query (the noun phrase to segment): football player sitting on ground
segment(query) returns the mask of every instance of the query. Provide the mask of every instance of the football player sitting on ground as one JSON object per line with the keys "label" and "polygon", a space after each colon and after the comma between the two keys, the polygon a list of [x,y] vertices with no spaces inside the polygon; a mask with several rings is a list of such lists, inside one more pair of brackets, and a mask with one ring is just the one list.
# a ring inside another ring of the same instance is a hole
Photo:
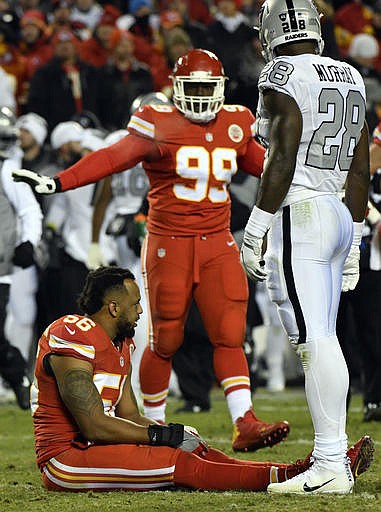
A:
{"label": "football player sitting on ground", "polygon": [[195,48],[179,58],[173,70],[174,105],[144,105],[135,112],[128,125],[129,134],[118,143],[93,153],[51,179],[27,170],[18,171],[13,177],[28,182],[37,193],[49,194],[76,188],[133,167],[141,161],[149,179],[147,234],[141,254],[151,320],[150,345],[145,349],[140,366],[140,380],[146,415],[161,422],[165,422],[165,409],[173,356],[183,341],[184,325],[192,299],[196,302],[209,338],[214,348],[214,373],[224,391],[234,427],[232,448],[237,451],[253,450],[278,443],[288,435],[289,425],[284,421],[267,424],[256,417],[252,408],[249,370],[243,347],[246,329],[246,314],[248,295],[247,279],[239,259],[239,251],[229,228],[231,203],[228,189],[232,176],[240,169],[259,177],[262,171],[264,150],[253,138],[254,118],[248,109],[239,105],[224,105],[224,90],[226,78],[220,61],[213,53]]}
{"label": "football player sitting on ground", "polygon": [[[122,490],[149,491],[179,486],[197,489],[243,489],[257,491],[265,490],[270,481],[281,482],[305,470],[310,464],[310,457],[294,464],[244,461],[232,458],[208,446],[195,429],[179,424],[162,425],[140,414],[131,385],[131,357],[134,349],[133,334],[142,311],[140,303],[140,292],[133,275],[129,270],[116,267],[101,267],[89,273],[77,304],[86,316],[69,314],[58,319],[46,328],[40,339],[31,396],[37,461],[46,488],[55,491],[101,491]],[[372,441],[364,436],[348,453],[354,470],[358,475],[367,469],[372,459]]]}

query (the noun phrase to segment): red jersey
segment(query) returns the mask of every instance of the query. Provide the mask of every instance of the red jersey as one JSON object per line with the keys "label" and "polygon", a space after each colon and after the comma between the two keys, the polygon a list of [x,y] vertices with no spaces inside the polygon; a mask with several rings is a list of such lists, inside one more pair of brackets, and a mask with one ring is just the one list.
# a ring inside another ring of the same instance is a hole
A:
{"label": "red jersey", "polygon": [[239,105],[225,105],[213,121],[205,124],[192,123],[174,107],[164,105],[146,106],[137,109],[128,125],[129,134],[117,144],[89,155],[70,168],[58,174],[63,191],[95,181],[109,174],[133,167],[137,162],[141,161],[149,179],[150,187],[148,198],[149,203],[148,230],[153,233],[164,235],[183,235],[208,234],[230,228],[230,199],[228,187],[234,174],[240,169],[259,177],[262,171],[264,155],[264,148],[254,140],[254,116],[247,108]]}
{"label": "red jersey", "polygon": [[71,447],[73,443],[81,445],[80,431],[74,420],[61,399],[55,379],[49,368],[47,355],[52,354],[63,355],[85,360],[91,363],[93,367],[93,380],[102,398],[105,414],[115,417],[115,409],[121,397],[124,383],[131,366],[131,355],[135,347],[132,339],[126,339],[120,351],[114,346],[111,340],[102,327],[89,318],[78,315],[68,315],[53,322],[45,331],[39,340],[34,379],[31,390],[31,405],[34,425],[35,445],[38,465],[40,466],[48,460]]}

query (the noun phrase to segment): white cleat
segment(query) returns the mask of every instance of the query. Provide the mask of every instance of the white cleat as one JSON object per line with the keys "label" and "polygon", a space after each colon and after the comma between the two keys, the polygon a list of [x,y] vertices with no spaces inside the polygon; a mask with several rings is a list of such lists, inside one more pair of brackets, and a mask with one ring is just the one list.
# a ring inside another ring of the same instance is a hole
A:
{"label": "white cleat", "polygon": [[303,495],[322,494],[328,493],[337,494],[349,494],[352,492],[354,481],[349,464],[345,464],[340,472],[333,471],[315,461],[311,467],[306,471],[290,479],[280,483],[271,483],[267,488],[267,492],[272,493],[286,494],[286,493]]}

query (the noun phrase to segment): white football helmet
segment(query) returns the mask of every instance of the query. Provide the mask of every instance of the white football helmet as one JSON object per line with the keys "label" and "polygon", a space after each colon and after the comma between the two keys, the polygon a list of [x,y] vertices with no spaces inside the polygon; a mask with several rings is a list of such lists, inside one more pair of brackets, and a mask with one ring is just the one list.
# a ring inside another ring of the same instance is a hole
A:
{"label": "white football helmet", "polygon": [[317,41],[317,53],[321,54],[324,47],[324,43],[321,36],[320,16],[315,6],[311,0],[266,0],[261,9],[259,15],[259,33],[263,51],[262,52],[266,61],[270,61],[276,56],[274,52],[276,47],[293,42],[311,40]]}
{"label": "white football helmet", "polygon": [[[205,123],[211,121],[222,107],[225,99],[224,94],[225,76],[222,64],[215,54],[206,50],[200,49],[192,49],[178,59],[175,65],[171,76],[173,83],[173,102],[177,109],[193,122],[200,123]],[[214,87],[211,95],[205,96],[187,94],[187,84],[203,84]]]}

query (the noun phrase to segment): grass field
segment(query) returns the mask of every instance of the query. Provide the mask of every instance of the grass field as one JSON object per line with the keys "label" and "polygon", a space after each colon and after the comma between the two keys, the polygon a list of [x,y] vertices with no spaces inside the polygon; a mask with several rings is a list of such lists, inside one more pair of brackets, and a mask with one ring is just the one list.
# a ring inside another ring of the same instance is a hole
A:
{"label": "grass field", "polygon": [[[354,395],[348,415],[348,436],[351,444],[365,433],[372,436],[376,444],[375,459],[369,471],[357,479],[354,494],[342,497],[289,497],[271,497],[264,493],[236,492],[205,492],[161,491],[142,493],[121,492],[105,493],[82,493],[76,494],[47,492],[42,488],[40,476],[35,464],[31,418],[28,412],[21,411],[14,405],[0,405],[0,512],[28,512],[47,511],[51,512],[136,511],[142,512],[167,511],[185,512],[228,511],[293,512],[297,511],[328,512],[362,512],[367,509],[376,512],[381,511],[381,422],[362,423],[361,396]],[[281,394],[272,395],[260,388],[253,397],[257,413],[263,420],[287,419],[291,425],[291,432],[286,442],[272,448],[263,449],[251,454],[241,454],[240,457],[258,460],[276,460],[282,462],[289,462],[305,457],[312,447],[312,427],[306,404],[303,389],[292,388]],[[195,426],[210,444],[231,454],[231,425],[224,398],[220,390],[216,390],[213,395],[212,412],[196,414],[189,413],[177,414],[173,413],[181,403],[172,397],[169,401],[167,419]]]}

